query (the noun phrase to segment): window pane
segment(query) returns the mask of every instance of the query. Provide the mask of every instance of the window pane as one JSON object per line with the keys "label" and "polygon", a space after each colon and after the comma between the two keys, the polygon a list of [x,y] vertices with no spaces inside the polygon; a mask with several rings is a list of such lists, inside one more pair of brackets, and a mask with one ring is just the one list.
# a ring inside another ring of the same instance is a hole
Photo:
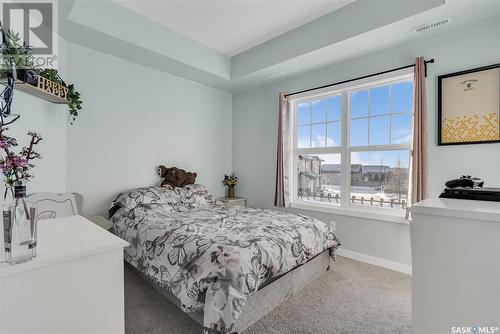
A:
{"label": "window pane", "polygon": [[411,143],[412,139],[412,114],[400,114],[396,115],[391,115],[391,140],[393,144]]}
{"label": "window pane", "polygon": [[328,122],[332,121],[336,121],[341,119],[341,96],[334,96],[327,99],[327,120]]}
{"label": "window pane", "polygon": [[311,147],[325,147],[326,145],[326,124],[316,124],[311,126]]}
{"label": "window pane", "polygon": [[321,123],[326,121],[325,105],[325,101],[323,100],[319,100],[317,101],[313,101],[312,104],[312,123]]}
{"label": "window pane", "polygon": [[309,103],[300,103],[298,106],[298,114],[297,119],[298,125],[303,125],[312,123],[311,122],[311,104]]}
{"label": "window pane", "polygon": [[309,148],[310,146],[310,127],[309,125],[307,126],[298,126],[297,129],[297,147],[300,148]]}
{"label": "window pane", "polygon": [[407,112],[409,113],[413,111],[413,81],[409,81],[392,85],[392,91],[391,95],[392,99],[392,113],[396,113]]}
{"label": "window pane", "polygon": [[368,118],[364,118],[366,119],[361,119],[351,120],[350,131],[350,140],[351,146],[359,146],[368,145]]}
{"label": "window pane", "polygon": [[350,199],[351,204],[367,206],[395,208],[402,209],[406,207],[408,191],[409,167],[409,150],[399,150],[397,151],[389,151],[351,152],[351,170],[350,178],[351,180]]}
{"label": "window pane", "polygon": [[335,205],[340,205],[340,196],[341,170],[340,166],[341,161],[340,154],[310,154],[306,155],[300,155],[297,157],[298,167],[297,194],[298,198],[307,201]]}
{"label": "window pane", "polygon": [[375,88],[370,91],[370,115],[374,115],[389,114],[389,86],[385,86],[383,87],[379,87]]}
{"label": "window pane", "polygon": [[390,130],[389,121],[389,116],[379,116],[370,118],[371,127],[370,128],[370,145],[380,145],[389,144],[389,128]]}
{"label": "window pane", "polygon": [[368,116],[368,91],[361,91],[359,92],[354,92],[350,94],[350,117],[353,118]]}
{"label": "window pane", "polygon": [[338,122],[328,123],[327,126],[327,146],[330,147],[337,146],[341,146],[341,125],[340,121],[336,121]]}

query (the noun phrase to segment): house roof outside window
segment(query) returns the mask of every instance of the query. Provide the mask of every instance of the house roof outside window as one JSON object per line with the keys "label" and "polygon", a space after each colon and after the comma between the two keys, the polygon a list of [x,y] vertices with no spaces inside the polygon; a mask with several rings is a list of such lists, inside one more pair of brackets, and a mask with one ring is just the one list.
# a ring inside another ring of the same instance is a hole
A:
{"label": "house roof outside window", "polygon": [[299,159],[311,161],[321,161],[319,162],[325,161],[321,159],[317,156],[311,155],[299,155]]}
{"label": "house roof outside window", "polygon": [[[340,173],[341,171],[341,165],[339,164],[325,164],[321,166],[321,169],[322,173]],[[360,173],[363,166],[359,164],[352,164],[351,167],[351,173]]]}
{"label": "house roof outside window", "polygon": [[301,171],[300,170],[299,175],[302,175],[307,177],[311,179],[316,179],[320,177],[319,175],[310,171]]}

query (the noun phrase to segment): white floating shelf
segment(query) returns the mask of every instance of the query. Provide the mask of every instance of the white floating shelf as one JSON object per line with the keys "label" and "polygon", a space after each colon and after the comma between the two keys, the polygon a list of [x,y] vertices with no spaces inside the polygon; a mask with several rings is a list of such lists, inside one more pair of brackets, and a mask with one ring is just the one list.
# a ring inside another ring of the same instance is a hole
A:
{"label": "white floating shelf", "polygon": [[16,89],[22,91],[26,93],[43,99],[56,104],[68,104],[68,103],[67,99],[57,96],[37,87],[26,83],[20,80],[16,80],[15,90]]}

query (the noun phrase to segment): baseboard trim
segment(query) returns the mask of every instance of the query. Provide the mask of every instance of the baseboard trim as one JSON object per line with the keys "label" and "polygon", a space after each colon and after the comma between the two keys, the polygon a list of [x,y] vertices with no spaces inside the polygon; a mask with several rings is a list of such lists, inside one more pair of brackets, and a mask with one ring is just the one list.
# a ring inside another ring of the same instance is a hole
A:
{"label": "baseboard trim", "polygon": [[372,256],[352,251],[341,248],[339,248],[336,253],[341,256],[362,262],[374,265],[388,269],[400,272],[411,275],[412,274],[412,270],[411,266],[404,264],[385,259]]}

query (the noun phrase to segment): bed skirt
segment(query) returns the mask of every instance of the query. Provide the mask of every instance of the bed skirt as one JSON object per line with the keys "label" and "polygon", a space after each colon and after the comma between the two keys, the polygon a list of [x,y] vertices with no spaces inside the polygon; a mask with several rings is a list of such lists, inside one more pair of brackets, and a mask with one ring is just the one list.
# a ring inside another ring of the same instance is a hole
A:
{"label": "bed skirt", "polygon": [[[233,330],[239,333],[241,333],[296,293],[330,269],[331,260],[330,249],[324,251],[303,265],[294,269],[268,284],[249,297],[243,309],[239,318],[236,322]],[[173,294],[169,290],[162,288],[142,273],[139,274],[161,294],[173,303],[180,309],[180,300]],[[204,312],[191,312],[185,313],[202,326],[203,326]]]}

